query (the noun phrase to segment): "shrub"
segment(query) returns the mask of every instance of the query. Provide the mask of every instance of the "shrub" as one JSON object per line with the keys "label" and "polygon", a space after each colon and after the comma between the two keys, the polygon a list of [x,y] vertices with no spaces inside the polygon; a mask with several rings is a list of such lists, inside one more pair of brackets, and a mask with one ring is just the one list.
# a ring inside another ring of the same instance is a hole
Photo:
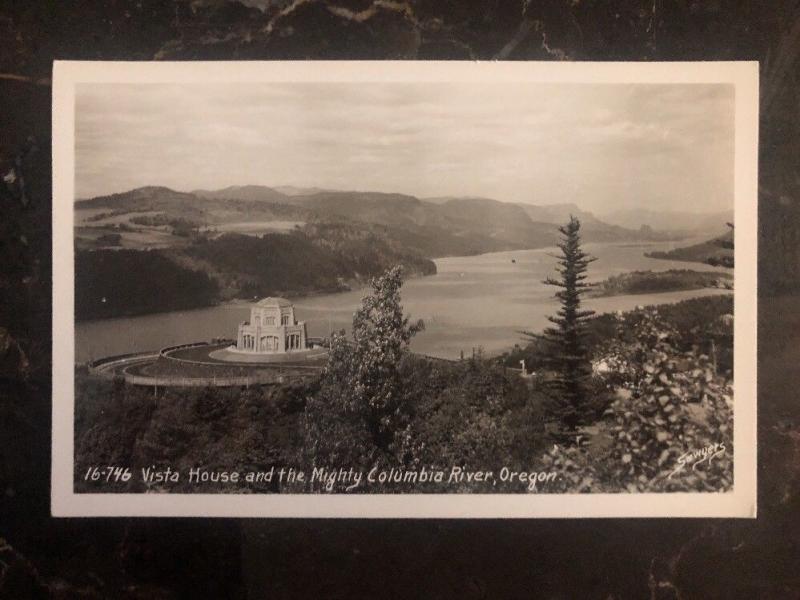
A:
{"label": "shrub", "polygon": [[548,467],[565,468],[564,485],[575,491],[584,491],[585,477],[604,491],[725,491],[732,485],[732,453],[733,397],[730,382],[714,374],[710,358],[695,349],[682,351],[677,348],[678,331],[666,324],[655,309],[642,312],[634,342],[611,346],[603,360],[612,365],[616,380],[616,396],[606,412],[600,430],[610,443],[601,455],[592,455],[584,449],[556,449],[542,458],[542,463]]}

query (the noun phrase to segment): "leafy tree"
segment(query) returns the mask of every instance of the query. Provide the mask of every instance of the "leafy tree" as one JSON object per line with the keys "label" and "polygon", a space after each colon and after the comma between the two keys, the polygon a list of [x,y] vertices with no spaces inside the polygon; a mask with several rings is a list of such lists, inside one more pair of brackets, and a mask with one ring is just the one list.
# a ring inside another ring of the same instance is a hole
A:
{"label": "leafy tree", "polygon": [[403,283],[402,267],[397,266],[371,281],[372,292],[362,300],[362,306],[353,314],[352,341],[341,335],[333,335],[328,364],[322,376],[319,393],[309,401],[306,413],[307,450],[314,464],[337,466],[373,465],[380,460],[390,460],[393,453],[399,454],[403,443],[399,438],[409,425],[411,409],[400,367],[412,337],[424,327],[422,321],[412,324],[404,317],[400,300],[400,289]]}
{"label": "leafy tree", "polygon": [[[654,489],[669,491],[719,491],[730,488],[732,481],[732,419],[733,397],[730,381],[716,375],[711,359],[696,348],[686,351],[679,351],[680,332],[669,326],[660,316],[656,308],[644,312],[644,317],[636,327],[636,342],[620,348],[620,355],[630,377],[618,391],[618,398],[610,405],[607,415],[611,433],[615,441],[610,463],[613,467],[609,479],[623,482],[630,491],[635,484],[636,491]],[[714,447],[714,456],[683,469],[677,469],[690,453]]]}
{"label": "leafy tree", "polygon": [[547,278],[543,283],[560,288],[555,295],[562,305],[556,315],[547,318],[554,326],[546,328],[541,336],[548,347],[546,366],[551,371],[546,383],[551,397],[549,409],[550,417],[559,421],[568,432],[574,431],[588,420],[590,413],[588,386],[592,371],[586,339],[587,331],[587,321],[595,312],[581,309],[581,297],[589,286],[585,281],[587,266],[596,259],[581,250],[580,221],[572,216],[568,224],[559,228],[562,238],[558,245],[561,251],[556,270],[560,275],[559,279]]}

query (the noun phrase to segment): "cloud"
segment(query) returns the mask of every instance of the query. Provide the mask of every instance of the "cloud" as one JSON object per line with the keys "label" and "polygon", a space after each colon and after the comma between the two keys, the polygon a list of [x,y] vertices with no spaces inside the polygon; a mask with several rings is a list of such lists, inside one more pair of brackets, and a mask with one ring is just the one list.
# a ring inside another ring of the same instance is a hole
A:
{"label": "cloud", "polygon": [[84,84],[78,88],[76,107],[76,185],[79,198],[110,193],[141,185],[166,185],[178,189],[215,188],[238,184],[293,185],[400,192],[419,196],[472,195],[535,203],[575,202],[597,212],[645,204],[657,207],[715,210],[733,205],[733,89],[724,85],[451,84],[388,83],[384,84],[211,84],[180,85]]}

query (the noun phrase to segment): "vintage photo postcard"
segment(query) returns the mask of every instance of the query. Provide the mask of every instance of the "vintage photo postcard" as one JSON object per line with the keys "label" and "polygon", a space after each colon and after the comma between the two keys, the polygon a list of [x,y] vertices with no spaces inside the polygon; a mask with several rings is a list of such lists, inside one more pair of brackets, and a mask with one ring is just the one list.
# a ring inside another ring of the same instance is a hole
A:
{"label": "vintage photo postcard", "polygon": [[756,513],[756,283],[758,72],[756,63],[182,62],[178,63],[56,62],[53,81],[54,255],[52,512],[57,516],[408,517],[754,517]]}

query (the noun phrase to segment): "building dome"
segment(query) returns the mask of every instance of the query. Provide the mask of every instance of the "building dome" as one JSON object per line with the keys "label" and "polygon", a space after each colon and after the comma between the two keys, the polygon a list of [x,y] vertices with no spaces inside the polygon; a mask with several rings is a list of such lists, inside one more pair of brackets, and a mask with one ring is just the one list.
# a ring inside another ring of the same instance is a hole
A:
{"label": "building dome", "polygon": [[255,306],[262,308],[288,308],[293,305],[287,300],[283,298],[277,297],[266,297],[259,301]]}

